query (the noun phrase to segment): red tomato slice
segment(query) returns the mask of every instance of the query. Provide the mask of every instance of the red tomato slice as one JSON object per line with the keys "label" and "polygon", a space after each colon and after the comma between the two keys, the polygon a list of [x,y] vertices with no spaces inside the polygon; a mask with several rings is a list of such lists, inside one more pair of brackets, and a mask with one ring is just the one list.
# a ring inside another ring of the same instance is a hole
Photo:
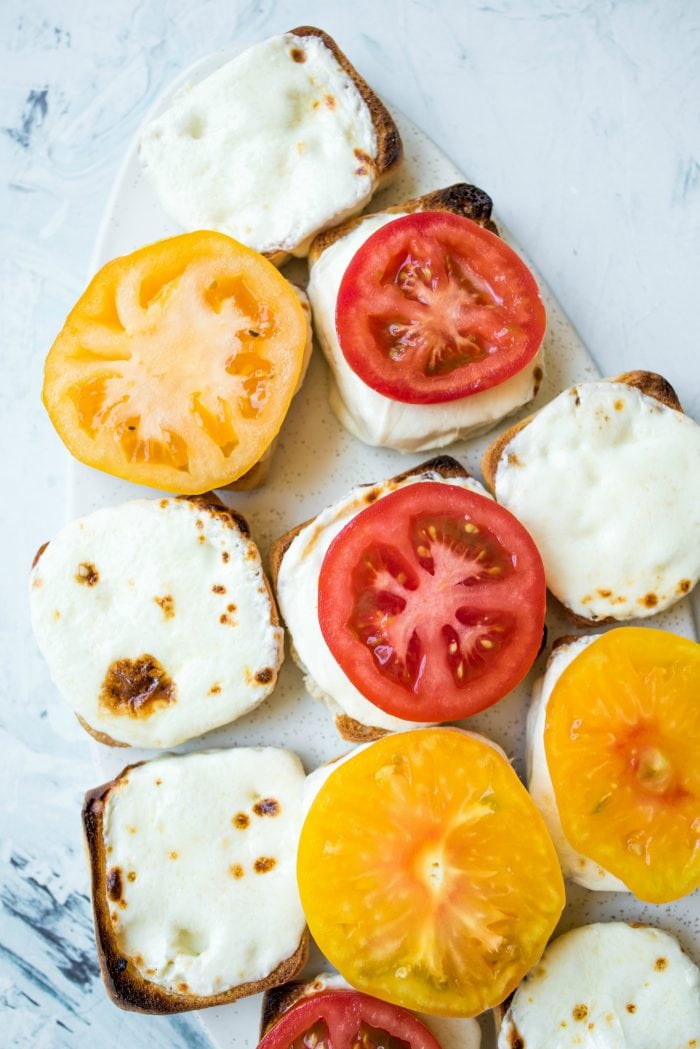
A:
{"label": "red tomato slice", "polygon": [[325,642],[343,671],[364,696],[387,713],[412,721],[436,722],[464,718],[497,702],[522,680],[536,658],[542,639],[545,610],[545,579],[542,561],[531,537],[514,516],[495,501],[458,486],[434,482],[416,482],[394,491],[357,515],[332,542],[323,561],[319,581],[319,622]]}
{"label": "red tomato slice", "polygon": [[302,999],[287,1011],[259,1043],[258,1049],[332,1049],[442,1049],[426,1026],[408,1011],[361,993],[341,990],[324,992]]}
{"label": "red tomato slice", "polygon": [[468,218],[444,212],[422,212],[401,217],[380,228],[363,243],[345,271],[336,302],[336,326],[341,349],[352,370],[370,387],[389,398],[408,403],[436,403],[459,399],[495,386],[524,368],[537,352],[543,339],[547,319],[535,279],[517,254],[497,236]]}

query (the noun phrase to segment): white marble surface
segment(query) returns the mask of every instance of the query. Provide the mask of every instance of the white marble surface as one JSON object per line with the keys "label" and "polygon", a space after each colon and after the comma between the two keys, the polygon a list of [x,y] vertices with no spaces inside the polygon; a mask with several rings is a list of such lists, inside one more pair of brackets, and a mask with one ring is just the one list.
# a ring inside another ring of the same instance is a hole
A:
{"label": "white marble surface", "polygon": [[332,33],[380,94],[399,105],[473,180],[490,192],[505,223],[532,256],[606,375],[640,366],[659,370],[673,383],[690,414],[700,418],[700,375],[696,350],[700,179],[700,139],[697,116],[700,9],[692,0],[588,0],[485,0],[481,3],[356,0],[264,3],[128,0],[89,4],[68,0],[4,0],[0,8],[0,167],[3,204],[0,217],[4,381],[0,393],[0,421],[6,494],[0,509],[2,535],[0,761],[0,1013],[0,1045],[25,1047],[207,1046],[196,1021],[122,1014],[108,1003],[95,966],[79,821],[81,794],[96,779],[88,742],[54,693],[30,635],[25,596],[26,569],[36,548],[59,527],[65,516],[66,455],[40,407],[39,394],[44,354],[83,283],[99,220],[123,150],[149,104],[178,71],[199,56],[233,41],[245,43],[301,23],[320,24]]}

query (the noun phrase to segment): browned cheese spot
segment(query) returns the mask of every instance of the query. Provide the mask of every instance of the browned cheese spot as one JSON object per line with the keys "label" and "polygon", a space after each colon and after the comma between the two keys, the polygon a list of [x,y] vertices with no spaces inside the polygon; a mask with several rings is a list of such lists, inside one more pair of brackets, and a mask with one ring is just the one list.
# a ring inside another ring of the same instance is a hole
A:
{"label": "browned cheese spot", "polygon": [[152,600],[160,607],[166,620],[173,618],[175,614],[175,605],[173,597],[170,595],[166,595],[161,597],[157,596]]}
{"label": "browned cheese spot", "polygon": [[614,403],[614,407],[616,411],[622,411],[624,407],[624,403],[621,399],[617,399]]}
{"label": "browned cheese spot", "polygon": [[649,592],[638,602],[648,608],[651,608],[656,606],[658,602],[658,598],[656,594]]}
{"label": "browned cheese spot", "polygon": [[273,869],[276,865],[276,860],[271,857],[260,857],[255,860],[254,867],[257,874],[266,873]]}
{"label": "browned cheese spot", "polygon": [[137,876],[135,870],[134,872],[133,870],[128,872],[127,877],[129,881],[133,883],[136,879]]}
{"label": "browned cheese spot", "polygon": [[677,592],[680,594],[685,594],[689,592],[691,588],[691,580],[685,579],[680,581],[677,588]]}
{"label": "browned cheese spot", "polygon": [[636,1012],[636,1004],[630,1002],[626,1004],[626,1009],[628,1013],[632,1014]]}
{"label": "browned cheese spot", "polygon": [[572,1012],[573,1018],[577,1021],[582,1021],[586,1019],[588,1015],[588,1006],[584,1004],[580,1004],[575,1006]]}
{"label": "browned cheese spot", "polygon": [[278,815],[281,807],[278,801],[273,798],[266,798],[254,804],[253,811],[259,817],[269,816],[273,817]]}
{"label": "browned cheese spot", "polygon": [[509,1033],[509,1040],[510,1044],[509,1049],[525,1049],[525,1041],[519,1033],[514,1027]]}
{"label": "browned cheese spot", "polygon": [[80,584],[92,587],[96,585],[99,579],[99,574],[96,568],[92,563],[84,562],[79,564],[75,577],[76,581]]}
{"label": "browned cheese spot", "polygon": [[150,968],[146,970],[147,975],[155,975],[156,971],[156,969],[152,968]]}
{"label": "browned cheese spot", "polygon": [[228,625],[232,627],[237,626],[237,621],[234,614],[236,607],[235,605],[229,605],[227,613],[222,613],[219,617],[219,622],[224,625]]}
{"label": "browned cheese spot", "polygon": [[245,559],[250,561],[251,560],[257,560],[258,556],[257,548],[254,543],[248,543],[246,547]]}
{"label": "browned cheese spot", "polygon": [[202,530],[204,527],[204,523],[202,519],[198,518],[195,523],[196,527],[198,530]]}
{"label": "browned cheese spot", "polygon": [[313,100],[312,105],[312,109],[316,110],[317,109],[319,108],[320,102],[317,100]]}
{"label": "browned cheese spot", "polygon": [[293,48],[290,50],[290,54],[294,62],[298,63],[302,63],[306,62],[307,57],[305,51],[299,48]]}
{"label": "browned cheese spot", "polygon": [[186,982],[182,981],[177,984],[177,988],[179,992],[183,993],[187,993],[189,991],[189,987]]}
{"label": "browned cheese spot", "polygon": [[224,563],[228,563],[230,559],[230,553],[226,551],[222,551],[222,559]]}
{"label": "browned cheese spot", "polygon": [[212,592],[219,594],[226,594],[226,587],[221,584],[214,584],[212,587]]}
{"label": "browned cheese spot", "polygon": [[273,668],[263,668],[255,673],[255,680],[260,684],[266,684],[273,680],[274,673]]}
{"label": "browned cheese spot", "polygon": [[364,500],[367,504],[371,504],[378,499],[380,495],[380,490],[373,488],[364,494]]}
{"label": "browned cheese spot", "polygon": [[507,461],[509,465],[522,466],[522,463],[516,453],[509,453],[507,457]]}
{"label": "browned cheese spot", "polygon": [[136,834],[138,829],[134,826],[129,826],[128,829],[128,833],[132,834]]}
{"label": "browned cheese spot", "polygon": [[581,401],[579,393],[576,387],[571,391],[574,398],[574,402],[576,407],[580,406]]}
{"label": "browned cheese spot", "polygon": [[53,619],[56,620],[60,619],[61,614],[59,610],[54,610],[52,614],[53,615]]}
{"label": "browned cheese spot", "polygon": [[588,1029],[589,1031],[593,1031],[595,1027],[595,1024],[591,1022],[591,1023],[588,1024]]}
{"label": "browned cheese spot", "polygon": [[606,598],[610,598],[612,595],[612,590],[599,588],[598,593],[601,597]]}
{"label": "browned cheese spot", "polygon": [[334,110],[336,107],[336,101],[334,96],[327,94],[324,100],[326,105],[330,110]]}
{"label": "browned cheese spot", "polygon": [[655,969],[658,971],[662,971],[666,969],[668,965],[668,960],[664,957],[658,957],[655,962]]}
{"label": "browned cheese spot", "polygon": [[134,965],[140,968],[144,965],[144,959],[139,953],[132,958]]}
{"label": "browned cheese spot", "polygon": [[239,879],[244,876],[244,872],[243,867],[239,864],[234,864],[229,868],[231,876],[235,878]]}
{"label": "browned cheese spot", "polygon": [[173,850],[168,853],[168,857],[169,859],[174,861],[178,859],[179,855],[177,851]]}
{"label": "browned cheese spot", "polygon": [[111,664],[104,679],[99,699],[100,705],[115,714],[141,718],[148,718],[157,711],[176,701],[176,690],[173,682],[157,659],[148,653],[135,660],[120,659]]}
{"label": "browned cheese spot", "polygon": [[355,169],[355,173],[359,175],[366,175],[369,171],[372,162],[368,154],[359,148],[355,148],[353,152],[360,165]]}
{"label": "browned cheese spot", "polygon": [[169,502],[168,498],[164,498],[160,500],[159,504],[160,508],[165,508],[168,506]]}
{"label": "browned cheese spot", "polygon": [[200,544],[206,542],[206,538],[204,535],[200,535],[197,537]]}
{"label": "browned cheese spot", "polygon": [[154,780],[156,786],[160,786],[162,783],[162,779],[158,778],[156,778],[155,781]]}
{"label": "browned cheese spot", "polygon": [[540,366],[536,366],[533,372],[534,384],[533,391],[533,395],[536,395],[539,391],[543,377],[543,370]]}
{"label": "browned cheese spot", "polygon": [[212,685],[209,690],[208,695],[215,695],[220,693],[222,689],[221,685],[217,682]]}
{"label": "browned cheese spot", "polygon": [[247,814],[243,812],[238,812],[232,819],[232,823],[237,829],[242,830],[247,828],[250,822],[250,818]]}
{"label": "browned cheese spot", "polygon": [[107,894],[109,899],[115,902],[122,900],[122,882],[121,871],[119,867],[113,867],[107,872],[106,883]]}

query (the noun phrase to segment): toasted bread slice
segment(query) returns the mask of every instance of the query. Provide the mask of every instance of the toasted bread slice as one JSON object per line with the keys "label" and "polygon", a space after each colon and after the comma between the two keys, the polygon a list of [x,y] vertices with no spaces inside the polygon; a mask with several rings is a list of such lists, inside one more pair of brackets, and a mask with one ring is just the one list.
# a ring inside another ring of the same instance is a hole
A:
{"label": "toasted bread slice", "polygon": [[316,27],[302,26],[252,46],[195,85],[178,92],[166,109],[143,130],[140,156],[164,208],[184,229],[215,228],[254,248],[279,266],[292,255],[305,256],[311,239],[322,229],[362,210],[376,189],[398,170],[402,157],[401,137],[390,113],[329,35]]}
{"label": "toasted bread slice", "polygon": [[295,872],[296,841],[302,817],[303,768],[294,754],[274,748],[239,748],[166,757],[126,767],[114,780],[86,793],[82,819],[90,868],[96,941],[102,974],[109,995],[119,1008],[148,1013],[172,1013],[226,1004],[290,980],[304,967],[308,954],[308,935],[298,896]]}
{"label": "toasted bread slice", "polygon": [[[431,479],[439,478],[446,480],[453,478],[463,481],[469,479],[469,473],[453,457],[442,455],[401,473],[385,482],[364,484],[353,490],[348,499],[339,501],[338,506],[349,502],[347,521],[354,514],[374,502],[378,497],[400,486],[409,479],[425,475]],[[293,627],[287,622],[292,642],[291,649],[292,657],[304,674],[306,687],[312,695],[325,701],[334,713],[335,726],[343,739],[354,743],[366,743],[383,736],[391,728],[365,723],[345,712],[335,698],[324,692],[311,675],[295,647]],[[278,591],[280,572],[284,558],[295,539],[314,525],[318,518],[312,518],[283,535],[273,543],[270,554],[270,573],[273,586]],[[409,722],[398,723],[397,718],[397,727],[410,728]],[[319,628],[319,644],[325,646]],[[319,526],[317,535],[321,534],[324,526]]]}
{"label": "toasted bread slice", "polygon": [[[399,205],[384,208],[382,213],[393,214],[415,213],[429,211],[448,212],[468,218],[494,233],[498,234],[497,227],[491,218],[492,208],[492,201],[486,192],[473,185],[465,183],[457,183],[443,189],[436,190],[408,200]],[[349,233],[372,215],[361,215],[350,219],[321,233],[312,241],[309,251],[309,265],[313,266],[326,249]]]}
{"label": "toasted bread slice", "polygon": [[[547,551],[542,549],[544,540],[515,504],[503,499],[506,506],[522,518],[525,525],[530,528],[543,556],[550,588],[572,620],[582,627],[617,622],[630,618],[648,615],[667,607],[688,593],[697,578],[698,570],[683,564],[678,567],[679,580],[669,587],[660,577],[641,595],[632,597],[621,592],[614,582],[601,582],[595,593],[579,599],[574,595],[567,597],[560,584],[555,588],[552,583]],[[686,418],[677,395],[666,379],[654,373],[637,370],[613,378],[580,384],[561,394],[556,402],[570,395],[576,408],[580,405],[582,392],[592,387],[602,387],[606,384],[620,384],[634,390]],[[523,465],[511,445],[515,438],[555,402],[504,431],[486,450],[482,459],[481,471],[489,491],[496,495],[500,471],[521,469]],[[656,497],[661,498],[665,489],[673,484],[677,493],[687,485],[682,476],[678,484],[668,472],[669,461],[657,466],[651,488],[640,486],[637,494],[641,501],[637,512],[651,510]],[[569,451],[571,470],[569,485],[577,485],[579,472],[586,477],[588,486],[581,494],[582,503],[590,492],[591,477],[578,465],[577,456],[593,454],[585,442],[580,447]],[[671,443],[676,440],[694,447],[698,439],[695,424],[688,420],[681,434],[677,427],[672,427]],[[607,426],[624,416],[624,403],[622,398],[607,415],[601,407],[599,411]],[[678,538],[678,547],[684,547],[692,559],[698,545],[692,537],[686,542]],[[607,516],[620,518],[610,504],[600,509],[601,527]],[[635,533],[628,536],[628,551],[639,550],[640,537]],[[682,456],[674,457],[674,468],[683,472],[689,468]],[[599,601],[609,602],[610,614],[598,610]],[[620,444],[630,442],[622,431],[614,438]],[[628,476],[620,478],[622,484],[632,485],[634,479]],[[692,492],[676,496],[692,502]],[[605,466],[600,465],[593,476],[605,474]],[[571,492],[561,491],[561,497],[571,501]],[[553,431],[549,445],[555,447],[557,436]],[[588,614],[585,606],[590,603],[592,611]],[[687,479],[690,487],[693,482],[691,474]],[[631,496],[626,507],[633,507]],[[571,607],[578,600],[580,607]],[[641,466],[647,470],[646,460]],[[658,411],[653,417],[662,417]]]}
{"label": "toasted bread slice", "polygon": [[35,635],[57,686],[85,729],[99,742],[113,746],[170,747],[234,720],[261,703],[274,688],[283,656],[283,636],[274,599],[245,519],[210,494],[176,499],[134,500],[69,523],[36,557],[31,573],[30,601]]}

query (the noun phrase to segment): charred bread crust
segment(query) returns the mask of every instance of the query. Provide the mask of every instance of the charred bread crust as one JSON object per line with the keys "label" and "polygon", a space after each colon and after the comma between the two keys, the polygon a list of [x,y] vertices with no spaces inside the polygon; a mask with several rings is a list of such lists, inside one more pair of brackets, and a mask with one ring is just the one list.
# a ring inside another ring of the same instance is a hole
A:
{"label": "charred bread crust", "polygon": [[[465,183],[457,183],[443,189],[433,191],[400,204],[382,209],[383,213],[412,213],[428,211],[439,211],[448,212],[468,218],[497,235],[499,230],[491,219],[492,201],[486,192],[473,185]],[[313,265],[324,251],[338,240],[344,237],[370,215],[360,215],[352,218],[332,228],[322,232],[314,238],[309,251],[309,264]]]}
{"label": "charred bread crust", "polygon": [[[670,409],[683,413],[683,409],[675,390],[667,380],[658,374],[641,370],[634,370],[602,381],[625,384],[660,402]],[[533,413],[501,434],[485,451],[481,464],[481,472],[486,485],[491,493],[495,495],[495,483],[497,470],[503,456],[506,447],[519,431],[528,425],[535,417],[537,413]],[[550,594],[574,624],[584,629],[619,623],[620,621],[610,616],[593,620],[575,613],[560,601]]]}
{"label": "charred bread crust", "polygon": [[557,637],[553,642],[551,651],[552,655],[559,647],[570,645],[581,639],[581,635],[576,635],[568,634]]}
{"label": "charred bread crust", "polygon": [[49,545],[49,541],[46,541],[39,547],[33,559],[31,566],[31,571],[35,568],[39,561],[41,557]]}
{"label": "charred bread crust", "polygon": [[342,69],[352,80],[369,110],[377,139],[377,155],[373,163],[375,179],[379,181],[384,179],[397,168],[403,158],[403,146],[398,129],[389,111],[363,78],[352,65],[331,36],[321,29],[311,26],[301,26],[289,31],[293,35],[318,37],[331,52]]}
{"label": "charred bread crust", "polygon": [[[658,401],[667,407],[682,413],[683,409],[675,391],[669,382],[658,374],[637,369],[603,381],[621,383],[640,390],[644,394]],[[489,490],[494,494],[496,472],[506,446],[518,432],[531,422],[537,413],[532,413],[528,417],[512,426],[501,434],[485,451],[481,464],[482,475]],[[586,626],[594,621],[581,620]],[[615,619],[608,620],[595,620],[596,624]]]}
{"label": "charred bread crust", "polygon": [[128,959],[122,955],[111,923],[106,891],[107,861],[103,832],[105,803],[110,793],[132,770],[145,763],[139,762],[127,766],[114,780],[86,792],[82,812],[83,825],[90,869],[94,926],[99,963],[107,992],[114,1003],[124,1010],[146,1013],[169,1014],[228,1004],[240,998],[261,992],[290,980],[300,972],[307,960],[309,945],[308,931],[304,930],[297,950],[264,979],[239,985],[216,995],[202,996],[172,992],[143,978]]}
{"label": "charred bread crust", "polygon": [[[404,471],[389,480],[398,483],[412,476],[420,475],[429,471],[437,473],[446,480],[453,477],[466,478],[470,476],[467,470],[455,459],[448,455],[440,455]],[[336,713],[335,718],[335,725],[342,738],[349,742],[358,743],[370,742],[387,734],[387,730],[364,724],[344,713]],[[300,532],[315,521],[315,517],[300,524],[273,542],[270,553],[270,577],[276,591],[280,567],[284,556],[293,541]],[[291,652],[294,662],[306,673],[292,643]],[[366,485],[369,496],[374,485],[370,483]]]}
{"label": "charred bread crust", "polygon": [[260,1041],[280,1019],[283,1014],[287,1011],[300,999],[305,996],[307,989],[313,985],[314,981],[299,980],[286,983],[283,985],[272,988],[264,992],[261,1008],[261,1014],[259,1036]]}

